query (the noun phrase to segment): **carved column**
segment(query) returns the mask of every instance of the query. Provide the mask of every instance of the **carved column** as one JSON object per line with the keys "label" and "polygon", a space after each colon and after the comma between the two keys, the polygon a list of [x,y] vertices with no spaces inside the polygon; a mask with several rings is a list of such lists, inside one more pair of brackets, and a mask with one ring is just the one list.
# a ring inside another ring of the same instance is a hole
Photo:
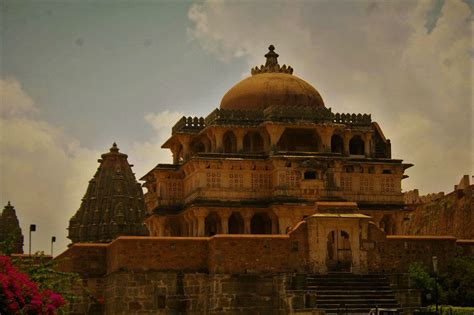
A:
{"label": "carved column", "polygon": [[326,126],[324,126],[323,129],[317,130],[319,131],[320,139],[321,137],[322,146],[321,148],[322,152],[331,152],[331,142],[332,130],[327,128],[330,128]]}
{"label": "carved column", "polygon": [[279,234],[278,224],[278,220],[277,217],[273,216],[271,216],[272,226],[272,234]]}
{"label": "carved column", "polygon": [[292,219],[287,216],[288,210],[283,207],[279,206],[275,206],[274,208],[273,206],[273,211],[276,215],[278,219],[279,231],[280,234],[286,234],[286,229],[292,225]]}
{"label": "carved column", "polygon": [[236,149],[238,153],[241,153],[243,150],[243,141],[245,134],[245,130],[241,129],[237,129],[233,131],[236,137]]}
{"label": "carved column", "polygon": [[371,155],[371,146],[372,134],[370,133],[365,133],[364,136],[364,151],[365,157],[370,157]]}
{"label": "carved column", "polygon": [[286,127],[278,125],[268,124],[265,127],[270,137],[270,151],[276,151],[278,142]]}
{"label": "carved column", "polygon": [[158,236],[160,237],[165,236],[165,222],[166,218],[158,216],[156,219],[155,227],[156,235],[154,236]]}
{"label": "carved column", "polygon": [[221,226],[222,230],[221,233],[223,234],[227,234],[229,233],[228,224],[229,217],[230,217],[232,212],[231,211],[230,209],[223,209],[219,212],[219,216],[221,221]]}
{"label": "carved column", "polygon": [[244,209],[241,214],[244,221],[244,234],[251,234],[251,219],[253,216],[253,211],[249,209]]}
{"label": "carved column", "polygon": [[343,135],[343,153],[345,156],[349,156],[350,154],[350,143],[351,135],[349,131],[345,131]]}
{"label": "carved column", "polygon": [[223,140],[224,130],[220,128],[214,128],[213,131],[215,139],[215,152],[220,153],[224,152],[223,151]]}
{"label": "carved column", "polygon": [[204,236],[205,234],[205,219],[207,216],[209,212],[207,209],[201,208],[197,208],[199,209],[195,209],[194,213],[197,219],[197,236]]}
{"label": "carved column", "polygon": [[170,146],[170,149],[172,153],[173,160],[173,164],[178,164],[179,162],[179,151],[180,145],[176,143]]}
{"label": "carved column", "polygon": [[186,228],[184,232],[187,233],[184,235],[188,236],[192,236],[192,227],[193,223],[191,219],[190,220],[187,213],[183,215],[183,219],[185,223]]}
{"label": "carved column", "polygon": [[190,151],[190,147],[191,137],[188,135],[180,135],[179,138],[178,138],[182,146],[183,152],[183,160],[185,161],[189,159],[190,157],[191,152]]}

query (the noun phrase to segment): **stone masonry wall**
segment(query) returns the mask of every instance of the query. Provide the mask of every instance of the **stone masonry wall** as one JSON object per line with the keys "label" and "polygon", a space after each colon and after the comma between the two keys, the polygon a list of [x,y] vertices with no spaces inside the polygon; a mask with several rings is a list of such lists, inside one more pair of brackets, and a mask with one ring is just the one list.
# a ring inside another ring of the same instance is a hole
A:
{"label": "stone masonry wall", "polygon": [[193,273],[163,272],[114,272],[106,277],[106,286],[104,298],[105,302],[105,314],[247,314],[286,314],[286,306],[284,298],[285,275],[254,275],[246,274],[232,275]]}
{"label": "stone masonry wall", "polygon": [[402,234],[417,235],[445,235],[454,236],[460,239],[474,239],[474,230],[472,227],[474,224],[474,184],[466,187],[459,186],[460,188],[436,200],[421,204],[412,206],[413,210],[409,216],[409,220],[404,222]]}

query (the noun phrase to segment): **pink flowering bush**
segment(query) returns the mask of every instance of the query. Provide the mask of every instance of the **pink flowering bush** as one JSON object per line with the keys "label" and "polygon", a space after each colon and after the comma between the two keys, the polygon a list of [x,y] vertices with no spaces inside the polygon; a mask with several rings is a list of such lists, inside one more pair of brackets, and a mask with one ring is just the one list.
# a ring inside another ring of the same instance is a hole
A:
{"label": "pink flowering bush", "polygon": [[58,309],[66,303],[62,296],[48,289],[40,291],[37,284],[29,279],[28,276],[18,271],[11,263],[10,259],[6,256],[0,256],[0,314],[42,314],[49,315],[56,314]]}

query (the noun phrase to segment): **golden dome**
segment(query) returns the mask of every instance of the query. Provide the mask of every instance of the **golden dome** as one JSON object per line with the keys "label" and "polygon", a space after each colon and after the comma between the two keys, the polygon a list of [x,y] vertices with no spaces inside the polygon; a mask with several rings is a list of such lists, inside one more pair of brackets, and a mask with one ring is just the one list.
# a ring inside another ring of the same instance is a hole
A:
{"label": "golden dome", "polygon": [[257,67],[252,69],[252,76],[241,81],[231,88],[224,96],[221,101],[220,108],[234,110],[262,110],[272,105],[281,105],[290,107],[297,106],[308,106],[320,108],[324,108],[324,103],[320,95],[316,89],[307,82],[296,76],[292,75],[293,69],[284,65],[280,67],[277,61],[278,54],[275,53],[273,45],[270,45],[269,52],[265,56],[267,59],[265,66]]}

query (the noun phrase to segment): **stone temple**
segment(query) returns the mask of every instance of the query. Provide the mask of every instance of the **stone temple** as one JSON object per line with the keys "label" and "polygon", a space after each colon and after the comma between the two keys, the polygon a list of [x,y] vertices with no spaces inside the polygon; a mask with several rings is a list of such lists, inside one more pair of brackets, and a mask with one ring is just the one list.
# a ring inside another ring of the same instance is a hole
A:
{"label": "stone temple", "polygon": [[142,222],[145,216],[143,193],[141,186],[136,180],[127,159],[127,155],[120,152],[115,142],[108,153],[104,153],[98,161],[100,164],[94,176],[90,181],[80,207],[76,213],[70,220],[68,237],[72,240],[72,243],[83,242],[107,243],[121,235],[148,235],[148,231]]}
{"label": "stone temple", "polygon": [[[420,294],[410,288],[406,274],[410,262],[421,262],[432,271],[435,256],[440,270],[445,270],[460,248],[465,254],[474,252],[474,242],[447,235],[404,235],[413,208],[407,207],[401,188],[406,169],[413,165],[391,157],[391,144],[370,114],[335,113],[325,104],[319,92],[312,85],[293,74],[292,66],[280,65],[274,47],[270,45],[265,65],[251,69],[251,76],[239,82],[223,96],[220,106],[206,117],[183,117],[172,128],[171,135],[162,147],[171,150],[173,164],[159,164],[142,177],[146,190],[144,201],[147,214],[143,219],[151,236],[121,236],[106,244],[118,234],[102,234],[102,225],[109,229],[118,222],[117,213],[138,218],[135,212],[127,212],[129,201],[139,200],[140,192],[127,189],[128,195],[109,193],[103,199],[109,212],[96,214],[92,192],[97,191],[93,184],[102,178],[96,176],[90,184],[81,208],[71,222],[70,235],[75,243],[58,258],[65,258],[61,269],[79,273],[86,281],[90,293],[71,305],[70,313],[127,314],[310,314],[337,313],[341,308],[350,313],[366,313],[374,306],[401,309],[408,314],[420,304]],[[473,184],[462,184],[468,197],[462,204],[472,203]],[[107,176],[118,176],[113,166]],[[129,175],[131,188],[137,186]],[[110,184],[101,189],[115,190]]]}
{"label": "stone temple", "polygon": [[23,254],[23,244],[24,238],[19,223],[14,206],[11,205],[9,200],[7,204],[4,208],[0,215],[0,242],[4,243],[4,247],[11,251],[12,253],[17,254]]}

